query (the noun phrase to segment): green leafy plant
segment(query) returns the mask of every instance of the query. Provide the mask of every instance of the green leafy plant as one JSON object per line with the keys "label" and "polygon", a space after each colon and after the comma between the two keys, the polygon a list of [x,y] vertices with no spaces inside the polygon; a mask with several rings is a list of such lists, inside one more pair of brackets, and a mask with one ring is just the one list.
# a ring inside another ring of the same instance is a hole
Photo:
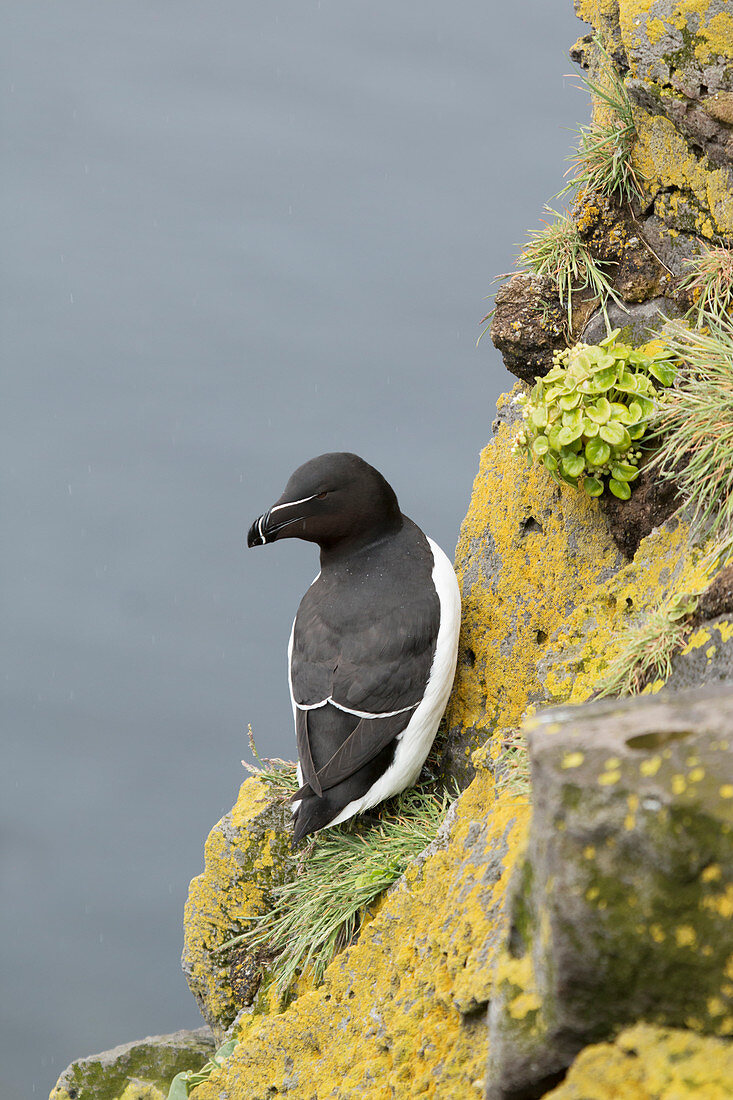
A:
{"label": "green leafy plant", "polygon": [[678,322],[672,322],[665,328],[665,338],[671,351],[682,364],[678,381],[656,413],[654,424],[661,438],[661,446],[653,461],[661,476],[675,481],[691,508],[691,536],[693,541],[708,537],[725,554],[733,549],[733,323],[711,314],[704,314],[704,329],[689,330]]}
{"label": "green leafy plant", "polygon": [[619,341],[617,329],[598,345],[591,346],[580,343],[569,349],[555,353],[553,369],[545,376],[538,378],[530,396],[522,395],[524,425],[515,437],[514,450],[525,454],[528,461],[540,460],[556,481],[578,487],[591,497],[601,496],[606,486],[621,500],[631,496],[631,483],[638,477],[641,451],[637,446],[648,430],[649,419],[658,403],[660,387],[670,386],[677,371],[668,349],[660,343],[650,343],[638,349]]}
{"label": "green leafy plant", "polygon": [[594,259],[580,233],[577,225],[569,216],[547,207],[554,220],[545,224],[544,229],[530,231],[530,239],[523,247],[517,261],[518,268],[531,271],[539,275],[549,277],[556,285],[561,305],[567,310],[569,331],[573,326],[573,296],[586,291],[599,299],[604,315],[608,321],[606,308],[609,297],[625,309],[624,304],[612,286],[607,273],[607,264]]}
{"label": "green leafy plant", "polygon": [[733,306],[733,248],[722,244],[710,245],[700,239],[700,254],[685,262],[689,270],[680,285],[680,289],[692,292],[695,302],[690,313],[694,318],[698,328],[703,326],[710,317],[721,324],[730,323]]}
{"label": "green leafy plant", "polygon": [[597,697],[638,694],[645,686],[658,680],[665,682],[671,673],[671,660],[674,654],[684,646],[690,629],[690,618],[697,605],[697,596],[682,595],[671,598],[661,607],[649,613],[641,623],[628,631],[624,638],[622,647],[610,663],[599,685]]}
{"label": "green leafy plant", "polygon": [[208,1080],[214,1070],[220,1067],[233,1051],[237,1043],[236,1039],[231,1039],[222,1045],[211,1058],[199,1071],[185,1071],[176,1075],[171,1082],[167,1096],[167,1100],[187,1100],[192,1090],[198,1085]]}
{"label": "green leafy plant", "polygon": [[641,196],[641,187],[631,159],[632,148],[637,136],[630,100],[625,86],[611,59],[597,38],[593,40],[602,57],[598,80],[593,80],[581,75],[582,86],[590,93],[596,115],[588,126],[579,128],[579,141],[576,149],[570,158],[573,177],[560,196],[573,189],[585,189],[629,202]]}
{"label": "green leafy plant", "polygon": [[253,951],[264,948],[277,955],[270,975],[276,991],[283,998],[289,993],[299,973],[308,970],[310,978],[318,983],[336,952],[352,942],[359,929],[363,913],[405,870],[409,862],[433,841],[456,792],[412,788],[379,807],[370,823],[367,817],[319,832],[299,855],[296,873],[288,882],[274,889],[271,910],[255,919],[250,929],[219,947],[220,952],[240,943]]}

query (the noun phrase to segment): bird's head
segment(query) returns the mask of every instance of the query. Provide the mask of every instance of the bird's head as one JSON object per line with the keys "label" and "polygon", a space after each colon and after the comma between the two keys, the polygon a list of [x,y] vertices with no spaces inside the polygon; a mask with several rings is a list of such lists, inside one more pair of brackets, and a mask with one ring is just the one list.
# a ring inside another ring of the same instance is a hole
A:
{"label": "bird's head", "polygon": [[247,538],[247,546],[252,547],[294,537],[317,543],[323,551],[342,546],[356,546],[370,542],[399,528],[402,520],[396,496],[390,485],[379,472],[355,454],[338,452],[324,454],[310,460],[298,468],[291,476],[281,497],[251,525]]}

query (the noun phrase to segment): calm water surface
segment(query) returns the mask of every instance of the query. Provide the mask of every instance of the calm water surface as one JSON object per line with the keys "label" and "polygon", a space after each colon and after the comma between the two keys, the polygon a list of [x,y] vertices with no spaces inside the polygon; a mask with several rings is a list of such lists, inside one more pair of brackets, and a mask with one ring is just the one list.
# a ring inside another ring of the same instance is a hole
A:
{"label": "calm water surface", "polygon": [[276,499],[293,467],[322,450],[353,449],[381,469],[396,488],[403,508],[452,554],[496,398],[509,381],[488,340],[474,348],[491,276],[510,267],[517,243],[562,182],[571,128],[587,107],[566,79],[568,46],[581,31],[568,1],[494,5],[476,0],[276,3],[10,0],[3,6],[2,69],[4,196],[3,210],[4,748],[0,784],[2,998],[0,1002],[0,1096],[44,1095],[69,1060],[128,1040],[201,1023],[179,970],[182,908],[189,879],[201,870],[203,838],[236,796],[249,721],[264,752],[293,755],[284,652],[294,608],[317,568],[314,547],[292,542],[249,554],[242,539],[251,520]]}

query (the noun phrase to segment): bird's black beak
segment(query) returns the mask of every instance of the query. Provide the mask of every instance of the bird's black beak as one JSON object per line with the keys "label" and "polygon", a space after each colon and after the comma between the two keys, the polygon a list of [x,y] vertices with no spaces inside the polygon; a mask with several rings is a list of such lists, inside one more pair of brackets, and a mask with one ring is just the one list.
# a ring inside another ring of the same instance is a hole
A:
{"label": "bird's black beak", "polygon": [[264,545],[269,541],[267,534],[266,522],[270,513],[265,513],[256,520],[249,529],[247,536],[247,546],[250,548],[260,545]]}
{"label": "bird's black beak", "polygon": [[276,541],[282,531],[286,533],[283,537],[295,532],[287,530],[302,519],[302,505],[307,501],[300,500],[291,502],[280,499],[269,511],[259,517],[250,527],[247,537],[247,544],[249,548],[270,543]]}

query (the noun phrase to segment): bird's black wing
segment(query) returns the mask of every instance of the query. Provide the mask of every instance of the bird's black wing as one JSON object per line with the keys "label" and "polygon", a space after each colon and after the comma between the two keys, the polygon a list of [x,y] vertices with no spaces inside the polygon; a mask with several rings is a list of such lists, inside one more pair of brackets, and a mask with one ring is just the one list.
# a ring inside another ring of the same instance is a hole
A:
{"label": "bird's black wing", "polygon": [[[346,712],[339,711],[330,705],[312,710],[297,710],[296,718],[298,749],[304,781],[303,785],[293,797],[294,802],[311,791],[321,797],[324,791],[331,789],[350,777],[376,757],[407,725],[414,712],[414,708],[402,713],[386,717],[358,718]],[[317,771],[311,752],[312,735],[309,729],[310,725],[318,726],[320,721],[328,721],[330,725],[339,720],[341,725],[348,728],[350,718],[356,725],[322,766]]]}

